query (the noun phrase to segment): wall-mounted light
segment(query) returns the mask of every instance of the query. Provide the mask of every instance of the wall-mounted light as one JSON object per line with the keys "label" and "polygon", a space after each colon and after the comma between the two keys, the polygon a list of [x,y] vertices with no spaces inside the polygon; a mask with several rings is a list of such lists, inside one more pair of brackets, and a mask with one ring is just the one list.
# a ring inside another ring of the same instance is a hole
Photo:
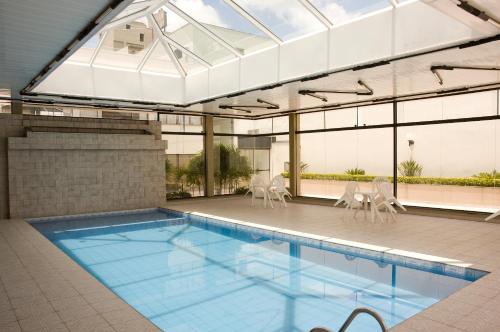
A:
{"label": "wall-mounted light", "polygon": [[219,107],[221,109],[230,109],[240,111],[247,113],[251,113],[253,108],[253,110],[261,110],[263,110],[261,109],[273,110],[279,109],[279,105],[274,103],[269,102],[259,98],[256,100],[259,104],[250,105],[220,104]]}
{"label": "wall-mounted light", "polygon": [[331,89],[327,90],[315,89],[302,89],[297,92],[302,95],[306,95],[323,100],[324,102],[328,101],[327,97],[318,95],[318,93],[331,94],[352,94],[360,96],[366,96],[373,95],[374,92],[372,88],[367,85],[364,81],[358,79],[357,84],[363,88],[361,89],[355,89],[351,90],[347,89]]}
{"label": "wall-mounted light", "polygon": [[444,84],[443,78],[439,72],[439,71],[444,70],[448,71],[459,70],[473,70],[480,71],[478,70],[485,71],[500,71],[500,67],[477,66],[470,66],[450,65],[434,65],[430,67],[430,70],[436,79],[439,84],[442,85]]}

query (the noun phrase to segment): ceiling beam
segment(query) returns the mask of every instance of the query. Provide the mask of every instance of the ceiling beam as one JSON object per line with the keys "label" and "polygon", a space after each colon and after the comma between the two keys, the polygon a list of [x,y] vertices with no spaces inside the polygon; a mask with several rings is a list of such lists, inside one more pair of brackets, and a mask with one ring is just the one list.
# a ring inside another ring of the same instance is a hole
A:
{"label": "ceiling beam", "polygon": [[90,66],[92,67],[97,56],[105,39],[107,36],[107,32],[100,32],[103,34],[98,43],[98,44],[95,49],[91,57],[90,62]]}
{"label": "ceiling beam", "polygon": [[138,71],[141,72],[143,68],[147,61],[151,56],[160,39],[156,39],[152,44],[143,57],[140,62],[137,68],[138,68]]}
{"label": "ceiling beam", "polygon": [[299,0],[300,3],[312,14],[327,28],[332,28],[333,24],[322,12],[318,10],[316,6],[315,6],[308,0]]}
{"label": "ceiling beam", "polygon": [[265,34],[271,39],[278,44],[282,44],[283,40],[275,34],[268,28],[257,19],[232,0],[224,0],[225,4],[226,3],[242,16]]}
{"label": "ceiling beam", "polygon": [[148,14],[153,12],[157,9],[161,7],[166,0],[158,0],[153,2],[150,6],[139,10],[126,16],[120,18],[112,21],[106,25],[102,31],[107,31],[124,25],[137,19],[144,17]]}
{"label": "ceiling beam", "polygon": [[217,35],[207,28],[202,24],[180,9],[171,2],[167,1],[164,5],[171,10],[176,14],[191,24],[204,33],[210,38],[233,54],[239,58],[241,58],[243,54],[238,50]]}

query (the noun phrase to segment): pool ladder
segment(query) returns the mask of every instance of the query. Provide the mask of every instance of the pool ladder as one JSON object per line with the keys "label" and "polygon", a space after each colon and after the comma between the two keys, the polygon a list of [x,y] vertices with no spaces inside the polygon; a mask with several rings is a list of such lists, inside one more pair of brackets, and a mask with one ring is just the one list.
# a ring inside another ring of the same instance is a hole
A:
{"label": "pool ladder", "polygon": [[[374,318],[378,323],[380,327],[382,332],[388,332],[388,330],[384,323],[384,322],[382,318],[379,314],[372,310],[367,308],[358,308],[352,311],[352,312],[341,327],[338,332],[343,332],[347,331],[347,329],[353,321],[359,314],[364,313],[368,314]],[[309,331],[312,332],[331,332],[331,331],[325,328],[320,327],[316,327]]]}

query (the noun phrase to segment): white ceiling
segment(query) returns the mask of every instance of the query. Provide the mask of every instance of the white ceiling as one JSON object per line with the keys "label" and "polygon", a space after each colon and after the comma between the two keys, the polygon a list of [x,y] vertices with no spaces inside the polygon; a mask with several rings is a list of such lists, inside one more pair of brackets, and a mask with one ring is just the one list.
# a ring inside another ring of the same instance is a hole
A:
{"label": "white ceiling", "polygon": [[68,45],[88,23],[106,8],[113,0],[43,0],[39,1],[27,0],[0,0],[0,88],[10,88],[14,95],[28,84],[62,49]]}

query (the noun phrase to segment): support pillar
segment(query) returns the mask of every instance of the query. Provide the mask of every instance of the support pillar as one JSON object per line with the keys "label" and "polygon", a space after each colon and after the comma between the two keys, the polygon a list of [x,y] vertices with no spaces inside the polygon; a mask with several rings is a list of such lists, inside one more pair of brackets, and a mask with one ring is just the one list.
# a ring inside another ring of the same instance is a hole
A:
{"label": "support pillar", "polygon": [[11,100],[11,114],[23,114],[23,106],[21,101],[17,100]]}
{"label": "support pillar", "polygon": [[300,195],[300,143],[299,141],[300,137],[296,133],[299,127],[299,116],[296,114],[290,114],[289,117],[289,172],[290,192],[294,197]]}
{"label": "support pillar", "polygon": [[205,194],[208,198],[214,196],[214,148],[213,141],[214,143],[213,124],[213,116],[208,115],[204,117],[205,123],[205,137],[204,141],[205,157]]}

